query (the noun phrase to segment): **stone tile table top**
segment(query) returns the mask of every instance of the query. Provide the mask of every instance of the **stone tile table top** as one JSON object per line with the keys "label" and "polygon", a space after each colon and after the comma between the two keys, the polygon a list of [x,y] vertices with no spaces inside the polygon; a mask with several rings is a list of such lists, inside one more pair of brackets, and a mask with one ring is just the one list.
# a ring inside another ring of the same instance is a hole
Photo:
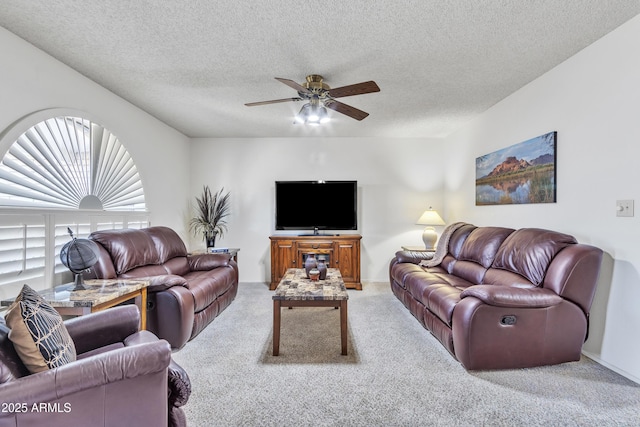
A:
{"label": "stone tile table top", "polygon": [[307,278],[304,269],[299,269],[291,268],[287,270],[280,283],[277,287],[273,296],[273,300],[348,300],[349,297],[339,270],[335,268],[328,268],[326,279],[324,280],[313,281]]}
{"label": "stone tile table top", "polygon": [[[60,285],[49,289],[37,291],[53,308],[94,307],[109,302],[147,287],[149,284],[149,280],[136,280],[128,279],[124,280],[114,279],[96,280],[85,280],[84,283],[85,290],[73,291],[75,285],[72,283]],[[8,306],[14,301],[12,300],[2,300],[2,306]]]}

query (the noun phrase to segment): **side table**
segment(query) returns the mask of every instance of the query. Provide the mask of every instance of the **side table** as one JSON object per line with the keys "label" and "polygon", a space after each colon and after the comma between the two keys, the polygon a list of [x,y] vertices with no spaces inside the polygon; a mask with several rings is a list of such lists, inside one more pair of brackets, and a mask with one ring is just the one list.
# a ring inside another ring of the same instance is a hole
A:
{"label": "side table", "polygon": [[[146,329],[147,288],[150,284],[150,280],[138,279],[93,279],[84,281],[85,290],[73,291],[75,283],[70,283],[43,290],[38,292],[46,302],[62,315],[79,316],[103,310],[133,299],[140,310],[141,329]],[[14,298],[0,301],[0,306],[9,306],[13,303]]]}
{"label": "side table", "polygon": [[208,248],[204,250],[202,249],[198,249],[190,252],[190,254],[203,254],[207,253],[216,254],[229,254],[234,261],[238,262],[237,255],[241,248],[220,248],[214,247],[212,248]]}
{"label": "side table", "polygon": [[435,250],[426,249],[424,245],[422,246],[413,246],[403,245],[401,246],[402,250],[416,252],[435,252]]}
{"label": "side table", "polygon": [[432,260],[435,255],[435,250],[428,250],[423,246],[407,246],[403,245],[401,247],[403,251],[408,252],[415,258],[421,260]]}

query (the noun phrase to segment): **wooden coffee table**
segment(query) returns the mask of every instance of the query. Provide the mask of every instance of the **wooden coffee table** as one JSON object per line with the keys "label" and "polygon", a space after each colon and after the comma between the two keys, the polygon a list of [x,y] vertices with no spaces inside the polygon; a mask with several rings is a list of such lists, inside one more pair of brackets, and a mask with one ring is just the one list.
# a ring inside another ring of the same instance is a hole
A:
{"label": "wooden coffee table", "polygon": [[341,355],[347,355],[347,308],[348,294],[341,276],[339,269],[331,268],[327,270],[326,280],[312,281],[306,278],[305,269],[292,269],[287,270],[276,289],[273,298],[274,308],[273,353],[274,357],[279,355],[281,317],[281,307],[334,307],[340,309],[341,349]]}

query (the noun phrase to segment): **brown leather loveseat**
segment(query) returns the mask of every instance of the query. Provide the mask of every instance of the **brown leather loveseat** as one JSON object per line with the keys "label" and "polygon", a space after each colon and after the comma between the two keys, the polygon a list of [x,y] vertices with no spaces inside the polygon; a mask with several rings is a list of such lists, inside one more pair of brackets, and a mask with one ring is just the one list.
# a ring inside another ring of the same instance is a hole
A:
{"label": "brown leather loveseat", "polygon": [[152,282],[148,289],[147,328],[160,338],[168,341],[172,348],[181,348],[188,341],[195,337],[227,307],[231,304],[237,293],[238,287],[238,264],[227,254],[204,254],[194,255],[188,254],[184,243],[175,231],[167,227],[158,226],[142,229],[125,229],[94,232],[88,237],[99,245],[100,252],[99,261],[93,268],[96,278],[137,278],[148,277]]}
{"label": "brown leather loveseat", "polygon": [[437,266],[426,266],[419,253],[399,251],[390,264],[390,279],[392,291],[426,329],[430,331],[467,370],[501,369],[540,366],[579,360],[583,343],[587,338],[589,311],[593,300],[603,252],[595,247],[578,243],[572,236],[548,230],[529,228],[516,230],[498,227],[479,227],[464,223],[450,235],[447,254]]}

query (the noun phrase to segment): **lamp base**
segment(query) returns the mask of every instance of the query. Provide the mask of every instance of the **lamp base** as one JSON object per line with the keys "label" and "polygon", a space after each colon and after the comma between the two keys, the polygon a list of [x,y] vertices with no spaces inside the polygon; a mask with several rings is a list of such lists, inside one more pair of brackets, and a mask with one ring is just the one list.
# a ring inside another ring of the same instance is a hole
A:
{"label": "lamp base", "polygon": [[433,227],[428,226],[424,229],[422,237],[425,245],[425,249],[431,251],[435,251],[436,241],[437,243],[438,236]]}

